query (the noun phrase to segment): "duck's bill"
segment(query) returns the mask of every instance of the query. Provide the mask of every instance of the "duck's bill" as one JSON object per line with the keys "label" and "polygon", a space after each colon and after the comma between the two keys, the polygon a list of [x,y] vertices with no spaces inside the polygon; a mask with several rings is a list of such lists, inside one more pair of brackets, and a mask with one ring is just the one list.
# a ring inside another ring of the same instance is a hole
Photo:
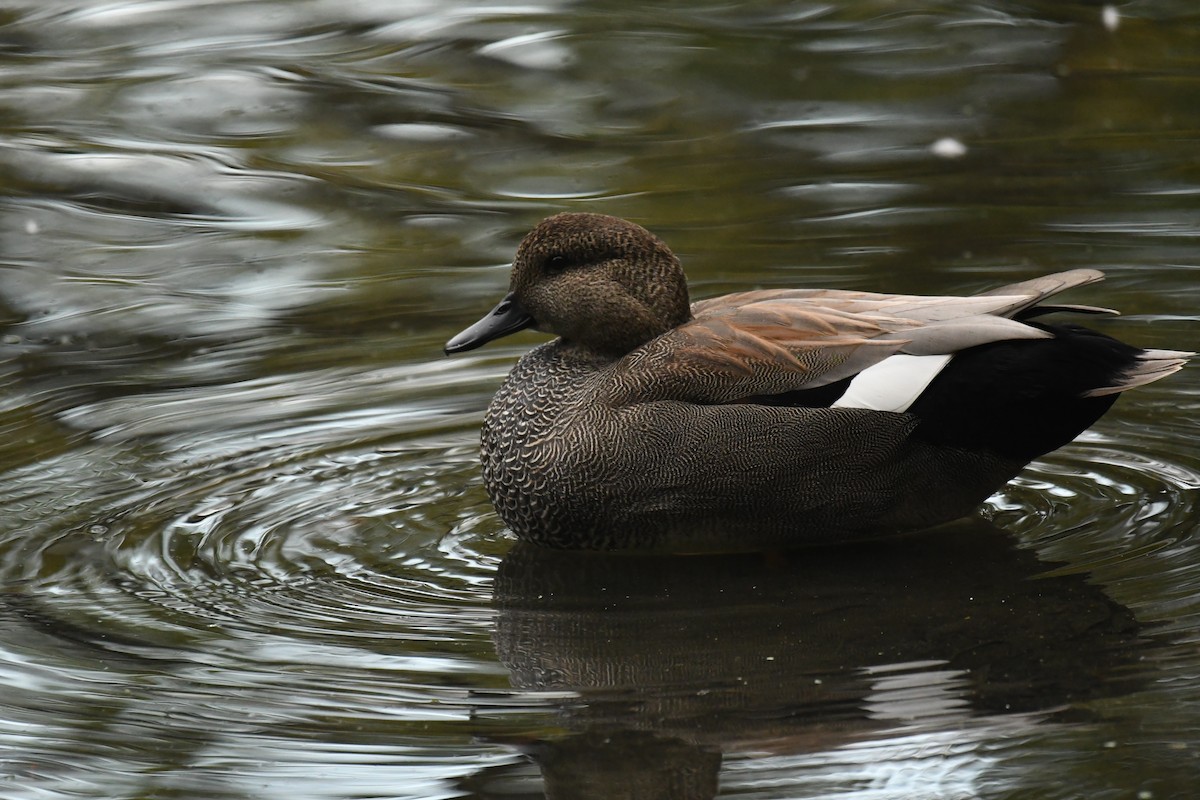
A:
{"label": "duck's bill", "polygon": [[521,307],[518,301],[509,292],[493,310],[480,320],[452,338],[445,346],[444,351],[447,355],[468,351],[479,347],[495,339],[532,327],[535,323],[533,317]]}

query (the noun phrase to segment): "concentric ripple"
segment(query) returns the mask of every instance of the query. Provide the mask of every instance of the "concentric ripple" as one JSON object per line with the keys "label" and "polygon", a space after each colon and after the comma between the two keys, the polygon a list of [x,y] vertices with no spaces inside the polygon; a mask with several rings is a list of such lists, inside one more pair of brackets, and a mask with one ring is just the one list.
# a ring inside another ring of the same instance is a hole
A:
{"label": "concentric ripple", "polygon": [[[296,741],[327,738],[328,729],[388,730],[394,754],[368,755],[347,741],[344,754],[375,769],[417,763],[429,769],[447,754],[417,755],[430,725],[468,743],[473,702],[452,676],[470,675],[467,685],[506,684],[490,650],[490,580],[505,544],[478,486],[473,418],[443,401],[420,398],[456,382],[493,379],[491,364],[456,374],[408,368],[356,379],[320,372],[288,378],[323,400],[300,409],[264,402],[262,385],[205,387],[95,401],[63,414],[87,439],[61,455],[9,472],[0,494],[5,513],[0,538],[8,641],[18,642],[0,658],[0,676],[26,686],[22,701],[7,703],[0,741],[30,753],[30,765],[9,765],[36,792],[38,775],[64,750],[52,786],[66,774],[102,774],[112,797],[144,782],[137,778],[169,748],[213,777],[218,762],[240,774],[266,763],[277,772],[281,752],[299,753]],[[118,735],[127,754],[115,765],[95,737],[96,726]],[[41,718],[46,707],[59,708],[52,731]],[[46,664],[52,652],[56,668],[30,671],[30,659]],[[78,689],[86,689],[86,704],[67,703]],[[342,760],[332,749],[319,759]],[[337,412],[350,403],[358,413]]]}

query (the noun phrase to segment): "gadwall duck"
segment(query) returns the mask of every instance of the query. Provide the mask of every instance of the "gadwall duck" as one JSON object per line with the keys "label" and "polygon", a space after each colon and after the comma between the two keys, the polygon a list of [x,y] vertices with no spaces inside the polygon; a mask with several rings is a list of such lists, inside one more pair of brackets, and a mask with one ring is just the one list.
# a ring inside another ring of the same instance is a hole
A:
{"label": "gadwall duck", "polygon": [[747,291],[692,303],[679,261],[665,244],[641,226],[612,216],[566,212],[544,220],[527,235],[516,252],[508,294],[488,315],[446,343],[446,353],[460,353],[528,327],[559,336],[522,357],[495,395],[483,420],[481,457],[486,490],[504,522],[522,539],[557,548],[701,551],[770,548],[873,536],[945,522],[968,514],[1033,459],[1070,441],[1106,412],[1119,393],[1178,371],[1191,353],[1137,348],[1079,326],[1040,321],[1049,312],[1116,313],[1087,306],[1041,304],[1048,296],[1102,279],[1099,271],[1079,269],[1021,282],[970,297],[932,297],[805,289]]}

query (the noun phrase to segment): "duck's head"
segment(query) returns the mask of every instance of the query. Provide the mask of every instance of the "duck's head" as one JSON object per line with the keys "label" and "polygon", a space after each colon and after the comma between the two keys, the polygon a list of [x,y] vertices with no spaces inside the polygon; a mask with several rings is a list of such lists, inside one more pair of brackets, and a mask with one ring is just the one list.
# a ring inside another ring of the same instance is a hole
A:
{"label": "duck's head", "polygon": [[543,220],[520,243],[514,261],[508,294],[488,315],[450,340],[445,349],[448,354],[470,350],[503,336],[528,328],[559,335],[565,342],[603,356],[618,357],[690,319],[690,307],[685,278],[677,258],[663,242],[641,226],[616,217],[589,213],[561,213]]}

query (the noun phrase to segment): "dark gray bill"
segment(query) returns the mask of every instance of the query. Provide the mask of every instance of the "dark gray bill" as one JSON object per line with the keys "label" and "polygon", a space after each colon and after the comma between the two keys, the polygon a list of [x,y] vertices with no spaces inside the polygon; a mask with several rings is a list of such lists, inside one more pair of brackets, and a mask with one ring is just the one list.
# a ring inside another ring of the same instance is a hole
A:
{"label": "dark gray bill", "polygon": [[510,291],[493,310],[480,320],[455,336],[445,344],[444,352],[448,355],[472,350],[493,340],[530,327],[535,324],[534,318],[524,310]]}

